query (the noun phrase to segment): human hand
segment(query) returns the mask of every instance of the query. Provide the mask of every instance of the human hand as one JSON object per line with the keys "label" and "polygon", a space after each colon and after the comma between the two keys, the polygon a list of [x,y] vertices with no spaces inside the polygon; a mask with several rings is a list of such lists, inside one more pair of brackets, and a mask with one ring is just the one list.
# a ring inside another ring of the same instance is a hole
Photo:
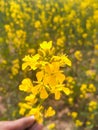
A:
{"label": "human hand", "polygon": [[37,123],[34,118],[33,116],[29,117],[25,117],[14,121],[1,121],[0,124],[0,130],[42,130],[42,125]]}

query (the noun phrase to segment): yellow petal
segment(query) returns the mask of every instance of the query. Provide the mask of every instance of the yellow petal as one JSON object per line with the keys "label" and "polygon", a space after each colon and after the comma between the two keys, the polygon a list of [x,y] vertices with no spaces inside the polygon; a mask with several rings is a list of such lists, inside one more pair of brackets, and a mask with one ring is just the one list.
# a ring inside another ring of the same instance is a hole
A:
{"label": "yellow petal", "polygon": [[72,64],[70,60],[66,57],[64,59],[66,65],[71,66]]}
{"label": "yellow petal", "polygon": [[40,72],[37,72],[36,76],[38,81],[41,81],[42,80],[44,75],[43,71],[38,71]]}
{"label": "yellow petal", "polygon": [[44,41],[44,42],[40,44],[41,49],[46,50],[47,50],[51,49],[52,45],[52,41],[48,42]]}
{"label": "yellow petal", "polygon": [[19,85],[19,90],[27,92],[30,92],[33,86],[33,85],[30,79],[29,78],[25,78],[24,80],[23,78],[22,84]]}
{"label": "yellow petal", "polygon": [[27,63],[23,63],[22,66],[22,70],[24,70],[30,65]]}
{"label": "yellow petal", "polygon": [[58,100],[60,99],[61,95],[62,94],[58,91],[56,92],[55,93],[55,99]]}
{"label": "yellow petal", "polygon": [[41,89],[40,96],[40,98],[45,99],[48,97],[48,94],[44,87]]}
{"label": "yellow petal", "polygon": [[63,86],[63,90],[66,95],[69,95],[71,92],[69,88],[64,88]]}
{"label": "yellow petal", "polygon": [[63,83],[65,79],[65,75],[61,73],[57,73],[56,75],[57,77],[56,78],[58,82],[62,84]]}

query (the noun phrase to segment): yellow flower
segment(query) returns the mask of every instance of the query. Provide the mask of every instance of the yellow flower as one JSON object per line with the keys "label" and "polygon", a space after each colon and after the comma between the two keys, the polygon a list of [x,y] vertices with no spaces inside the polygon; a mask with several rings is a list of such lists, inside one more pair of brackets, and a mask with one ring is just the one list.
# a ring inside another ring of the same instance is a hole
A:
{"label": "yellow flower", "polygon": [[66,64],[66,65],[71,66],[72,64],[70,60],[69,60],[67,56],[63,55],[61,55],[61,59],[60,63],[61,65]]}
{"label": "yellow flower", "polygon": [[96,22],[98,22],[98,9],[94,11],[94,16],[93,17]]}
{"label": "yellow flower", "polygon": [[64,47],[65,37],[60,37],[62,38],[58,38],[57,41],[57,45],[61,47]]}
{"label": "yellow flower", "polygon": [[96,86],[95,88],[94,84],[89,84],[88,89],[89,93],[90,91],[91,93],[96,91]]}
{"label": "yellow flower", "polygon": [[30,57],[29,55],[24,57],[23,59],[24,63],[22,65],[22,70],[26,69],[27,67],[31,67],[29,68],[35,70],[37,69],[38,61],[40,57],[40,55],[38,54],[35,55]]}
{"label": "yellow flower", "polygon": [[93,80],[95,78],[96,72],[95,70],[87,70],[86,73],[87,76],[92,78]]}
{"label": "yellow flower", "polygon": [[36,103],[37,101],[37,97],[36,99],[35,95],[31,94],[30,95],[25,97],[25,100],[30,103],[32,103],[32,105]]}
{"label": "yellow flower", "polygon": [[37,106],[37,107],[30,109],[29,113],[26,115],[29,116],[34,115],[35,119],[40,123],[44,122],[43,121],[43,117],[42,114],[43,106]]}
{"label": "yellow flower", "polygon": [[88,37],[86,36],[89,34],[85,33],[83,34],[82,35],[82,36],[84,39]]}
{"label": "yellow flower", "polygon": [[45,51],[47,51],[51,49],[52,47],[52,41],[46,42],[45,40],[44,42],[40,44],[40,48],[44,50]]}
{"label": "yellow flower", "polygon": [[68,98],[68,102],[71,104],[73,104],[73,98],[69,97],[71,98]]}
{"label": "yellow flower", "polygon": [[88,126],[92,124],[91,123],[90,121],[86,121],[86,125]]}
{"label": "yellow flower", "polygon": [[44,71],[42,70],[43,71],[39,71],[36,73],[37,81],[40,82],[41,82],[44,77]]}
{"label": "yellow flower", "polygon": [[10,31],[11,30],[11,26],[7,24],[4,26],[6,31]]}
{"label": "yellow flower", "polygon": [[63,87],[63,90],[66,95],[67,95],[71,94],[71,90],[69,88]]}
{"label": "yellow flower", "polygon": [[20,108],[19,113],[20,115],[24,115],[27,109],[31,109],[32,108],[30,104],[29,106],[29,104],[20,102],[19,104],[18,104]]}
{"label": "yellow flower", "polygon": [[81,90],[82,91],[86,89],[87,89],[87,84],[82,84],[81,87],[80,91]]}
{"label": "yellow flower", "polygon": [[62,54],[64,55],[54,56],[53,55],[52,60],[59,63],[61,67],[65,66],[66,65],[71,66],[73,64],[71,62],[66,55]]}
{"label": "yellow flower", "polygon": [[88,106],[88,110],[91,112],[97,108],[97,102],[96,101],[93,101],[89,102]]}
{"label": "yellow flower", "polygon": [[48,125],[48,129],[50,130],[54,130],[56,126],[56,124],[54,123],[52,123]]}
{"label": "yellow flower", "polygon": [[86,27],[89,31],[91,27],[91,23],[90,20],[87,20],[86,23]]}
{"label": "yellow flower", "polygon": [[46,89],[44,84],[41,82],[40,83],[32,88],[32,91],[33,95],[37,96],[35,95],[39,94],[41,99],[46,99],[48,97],[48,93]]}
{"label": "yellow flower", "polygon": [[43,81],[44,79],[44,84],[49,84],[51,86],[55,85],[59,83],[62,84],[63,83],[65,79],[65,75],[61,73],[63,72],[60,71],[59,63],[58,62],[54,62],[45,66],[45,75]]}
{"label": "yellow flower", "polygon": [[16,59],[12,61],[13,66],[12,66],[11,70],[13,75],[17,75],[20,67],[19,65],[19,61],[20,60]]}
{"label": "yellow flower", "polygon": [[55,16],[53,19],[54,24],[55,23],[58,23],[60,19],[60,16]]}
{"label": "yellow flower", "polygon": [[77,50],[74,54],[75,58],[79,61],[83,60],[82,59],[82,52],[79,50]]}
{"label": "yellow flower", "polygon": [[52,89],[51,92],[55,94],[55,100],[59,100],[61,96],[60,90],[59,92],[56,87],[53,91]]}
{"label": "yellow flower", "polygon": [[40,21],[36,21],[34,25],[34,27],[38,29],[39,27],[40,29],[41,25]]}
{"label": "yellow flower", "polygon": [[86,93],[87,89],[87,84],[82,84],[80,88],[81,91],[84,95]]}
{"label": "yellow flower", "polygon": [[83,10],[89,6],[90,2],[88,1],[83,0],[85,1],[81,2],[81,5],[80,6],[82,10]]}
{"label": "yellow flower", "polygon": [[76,14],[75,10],[71,10],[70,14],[68,16],[68,20],[71,21],[76,15]]}
{"label": "yellow flower", "polygon": [[71,114],[72,118],[75,118],[73,119],[77,118],[78,114],[77,112],[72,112]]}
{"label": "yellow flower", "polygon": [[50,92],[54,94],[55,95],[55,99],[58,100],[60,99],[61,95],[61,93],[63,85],[62,84],[60,85],[56,84],[58,85],[50,86]]}
{"label": "yellow flower", "polygon": [[45,99],[48,97],[48,94],[45,88],[43,86],[40,92],[40,98]]}
{"label": "yellow flower", "polygon": [[29,78],[25,78],[22,82],[23,83],[19,85],[19,90],[26,92],[31,92],[31,91],[33,87],[33,85],[30,79]]}
{"label": "yellow flower", "polygon": [[26,110],[25,108],[21,108],[19,111],[20,116],[21,115],[25,115],[24,114]]}
{"label": "yellow flower", "polygon": [[45,115],[46,119],[48,117],[50,117],[55,115],[55,110],[51,107],[50,107],[45,111]]}
{"label": "yellow flower", "polygon": [[75,123],[76,126],[79,127],[83,125],[83,122],[79,121],[81,120],[76,120]]}

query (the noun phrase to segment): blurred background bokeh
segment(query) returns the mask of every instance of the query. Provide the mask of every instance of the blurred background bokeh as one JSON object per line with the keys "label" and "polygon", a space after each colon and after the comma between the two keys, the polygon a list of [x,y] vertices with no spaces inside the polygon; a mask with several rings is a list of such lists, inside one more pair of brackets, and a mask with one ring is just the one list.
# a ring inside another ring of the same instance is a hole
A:
{"label": "blurred background bokeh", "polygon": [[[73,94],[68,96],[66,100],[62,105],[62,102],[61,103],[61,108],[57,106],[55,101],[55,106],[57,107],[59,113],[64,114],[70,116],[71,114],[72,119],[75,120],[75,114],[77,113],[72,114],[75,110],[79,115],[79,119],[76,120],[76,124],[81,125],[80,119],[88,124],[84,123],[84,129],[87,125],[89,129],[94,129],[94,127],[98,128],[98,108],[97,110],[98,104],[98,0],[0,0],[0,120],[9,120],[16,119],[20,117],[18,103],[23,100],[24,94],[19,91],[19,85],[22,80],[27,75],[31,75],[22,71],[21,67],[22,63],[22,58],[26,55],[31,54],[35,54],[36,50],[40,44],[44,41],[53,41],[54,46],[57,48],[57,53],[62,50],[69,58],[72,62],[72,67],[66,68],[65,73],[68,77],[67,81],[69,86],[72,87]],[[93,110],[87,112],[87,108],[86,103]],[[58,114],[58,121],[62,120],[60,114]],[[90,121],[89,116],[94,116]],[[68,109],[66,113],[66,107]],[[93,108],[94,104],[96,106]],[[53,129],[52,127],[48,129]],[[82,106],[80,105],[82,102]],[[88,119],[86,118],[88,115]],[[65,110],[64,112],[61,111]]]}

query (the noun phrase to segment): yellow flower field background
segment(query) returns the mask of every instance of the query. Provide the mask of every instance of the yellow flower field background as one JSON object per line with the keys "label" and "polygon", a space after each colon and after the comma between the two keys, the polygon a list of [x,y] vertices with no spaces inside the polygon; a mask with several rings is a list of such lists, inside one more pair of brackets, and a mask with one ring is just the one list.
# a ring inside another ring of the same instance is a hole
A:
{"label": "yellow flower field background", "polygon": [[[73,130],[94,130],[98,129],[98,0],[0,0],[0,106],[1,110],[0,115],[0,120],[9,120],[16,119],[23,116],[27,116],[34,115],[37,121],[45,125],[49,122],[55,122],[55,120],[62,121],[62,120],[66,122],[66,118],[73,122],[74,126]],[[52,123],[46,128],[49,130],[57,130],[57,124]]]}

